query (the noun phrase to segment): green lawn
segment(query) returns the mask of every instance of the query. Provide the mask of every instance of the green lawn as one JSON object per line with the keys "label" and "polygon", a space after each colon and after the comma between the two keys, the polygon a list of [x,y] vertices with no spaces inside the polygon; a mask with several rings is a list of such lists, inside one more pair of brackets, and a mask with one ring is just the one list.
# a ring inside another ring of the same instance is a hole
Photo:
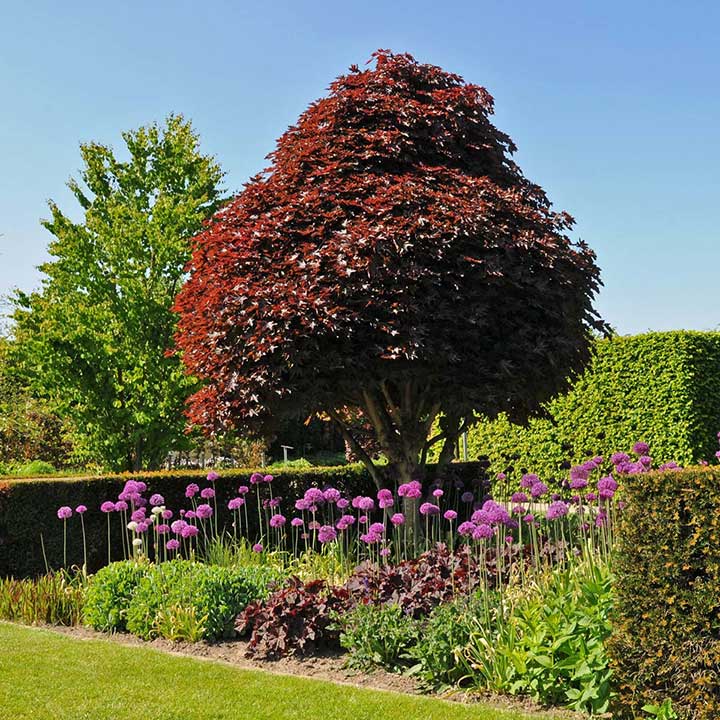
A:
{"label": "green lawn", "polygon": [[527,720],[551,715],[528,716],[520,713],[496,710],[483,705],[465,706],[435,699],[353,688],[320,681],[280,676],[260,671],[244,671],[222,664],[169,655],[147,648],[135,648],[101,640],[82,640],[60,635],[47,630],[28,628],[0,622],[0,719],[5,720],[75,720],[79,719],[208,720],[319,719],[346,720],[472,720]]}

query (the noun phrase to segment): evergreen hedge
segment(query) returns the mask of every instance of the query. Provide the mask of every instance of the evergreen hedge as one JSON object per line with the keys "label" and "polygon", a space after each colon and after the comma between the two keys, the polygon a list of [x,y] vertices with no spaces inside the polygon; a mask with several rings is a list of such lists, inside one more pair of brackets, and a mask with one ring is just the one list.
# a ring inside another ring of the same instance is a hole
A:
{"label": "evergreen hedge", "polygon": [[676,472],[637,474],[623,488],[627,505],[620,517],[616,544],[613,631],[608,647],[619,693],[615,717],[634,717],[645,704],[660,705],[665,698],[670,698],[680,720],[716,720],[720,715],[720,468],[716,467],[695,467]]}
{"label": "evergreen hedge", "polygon": [[[74,510],[80,503],[89,508],[84,518],[88,547],[88,569],[94,571],[107,563],[107,518],[99,509],[102,501],[115,499],[128,479],[145,480],[150,491],[162,494],[168,507],[176,511],[189,505],[184,495],[187,484],[207,485],[206,471],[166,471],[92,477],[67,477],[32,479],[0,478],[0,576],[27,577],[44,573],[46,568],[42,550],[43,543],[48,565],[51,569],[61,567],[63,556],[63,523],[57,517],[57,507],[68,505]],[[289,468],[274,473],[273,493],[293,503],[309,486],[334,487],[350,495],[376,493],[374,484],[362,464],[329,467]],[[237,487],[247,483],[254,469],[220,470],[220,477],[214,484],[217,493],[220,524],[231,521],[226,502],[236,495]],[[67,554],[69,564],[82,565],[82,538],[79,518],[74,514],[68,521]],[[467,483],[485,479],[484,467],[478,463],[454,463],[445,470],[448,480],[460,479]],[[111,529],[114,534],[113,547],[120,548],[120,528],[117,515],[111,516]],[[428,476],[432,477],[435,470],[429,465]],[[251,526],[255,520],[254,513],[250,513]]]}
{"label": "evergreen hedge", "polygon": [[535,472],[547,479],[554,477],[564,468],[597,455],[608,456],[615,451],[628,451],[635,441],[647,441],[654,457],[662,462],[674,460],[685,466],[710,457],[716,448],[715,436],[720,427],[720,332],[672,331],[598,340],[593,359],[586,372],[575,381],[569,392],[547,403],[542,416],[531,419],[527,427],[510,423],[504,415],[493,421],[481,421],[468,432],[468,459],[489,458],[491,472]]}

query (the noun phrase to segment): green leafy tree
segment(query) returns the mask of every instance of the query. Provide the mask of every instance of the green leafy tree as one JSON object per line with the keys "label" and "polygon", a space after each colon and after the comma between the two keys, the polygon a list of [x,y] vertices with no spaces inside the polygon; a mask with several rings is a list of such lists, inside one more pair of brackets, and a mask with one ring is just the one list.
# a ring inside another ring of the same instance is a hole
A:
{"label": "green leafy tree", "polygon": [[75,222],[51,201],[51,218],[41,223],[55,236],[49,247],[53,260],[39,267],[45,275],[40,292],[15,294],[14,331],[23,366],[35,392],[53,400],[78,429],[77,440],[91,458],[119,471],[158,467],[169,451],[184,446],[184,403],[195,382],[185,374],[178,358],[168,353],[175,329],[175,318],[169,308],[184,279],[184,269],[189,257],[189,240],[220,206],[222,171],[213,157],[201,154],[197,134],[182,116],[170,116],[162,127],[154,124],[123,134],[128,159],[119,159],[110,147],[96,143],[80,145],[84,166],[79,180],[71,179],[68,184],[84,213],[83,222]]}

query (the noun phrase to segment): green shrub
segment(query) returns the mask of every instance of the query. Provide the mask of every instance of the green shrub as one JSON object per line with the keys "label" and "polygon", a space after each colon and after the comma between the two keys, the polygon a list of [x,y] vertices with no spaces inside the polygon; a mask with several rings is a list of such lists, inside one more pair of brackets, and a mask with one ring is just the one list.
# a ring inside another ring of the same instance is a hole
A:
{"label": "green shrub", "polygon": [[90,579],[84,613],[85,622],[96,630],[105,631],[124,631],[126,627],[127,614],[130,604],[140,582],[149,571],[150,567],[148,563],[140,563],[133,561],[122,561],[113,563],[103,568]]}
{"label": "green shrub", "polygon": [[0,579],[0,619],[32,625],[37,624],[50,624],[68,626],[79,625],[82,615],[86,592],[85,578],[81,573],[75,576],[63,572],[49,574],[33,579],[16,580],[12,578]]}
{"label": "green shrub", "polygon": [[626,489],[628,504],[620,518],[616,554],[616,607],[613,617],[613,634],[609,643],[618,690],[617,715],[631,717],[644,705],[659,707],[667,698],[681,720],[714,720],[720,716],[720,472],[714,468],[690,468],[674,473],[652,473],[636,476]]}
{"label": "green shrub", "polygon": [[406,615],[398,605],[391,604],[383,605],[361,604],[341,619],[342,631],[340,637],[340,645],[349,651],[347,662],[349,667],[366,670],[376,667],[382,667],[390,671],[398,671],[407,667],[410,659],[409,650],[418,640],[418,623],[411,617]]}
{"label": "green shrub", "polygon": [[468,435],[468,458],[488,457],[492,474],[510,469],[517,474],[527,470],[551,479],[569,462],[576,463],[597,455],[608,456],[615,451],[628,451],[635,441],[641,440],[649,444],[654,457],[664,462],[674,460],[685,465],[710,457],[715,449],[715,434],[720,428],[720,332],[674,331],[598,340],[594,357],[587,371],[574,382],[569,392],[550,401],[542,415],[531,419],[527,427],[513,424],[503,415],[493,421],[484,421],[471,428]]}
{"label": "green shrub", "polygon": [[[265,597],[271,583],[278,579],[278,574],[269,568],[218,567],[185,560],[174,560],[153,566],[141,580],[131,600],[127,615],[127,630],[145,639],[161,636],[171,639],[177,639],[177,634],[185,636],[188,623],[196,628],[192,634],[211,640],[232,635],[235,616],[251,601]],[[182,627],[173,625],[173,617]]]}

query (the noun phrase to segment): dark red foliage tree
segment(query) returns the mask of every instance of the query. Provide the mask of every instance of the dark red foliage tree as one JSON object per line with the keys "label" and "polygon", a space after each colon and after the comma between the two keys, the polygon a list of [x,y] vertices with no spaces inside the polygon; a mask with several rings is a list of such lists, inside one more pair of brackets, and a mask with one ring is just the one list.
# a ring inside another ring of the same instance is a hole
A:
{"label": "dark red foliage tree", "polygon": [[[329,96],[312,104],[278,142],[267,171],[255,177],[195,240],[189,279],[176,301],[181,323],[177,341],[189,371],[206,382],[190,403],[190,419],[210,431],[228,427],[263,431],[284,416],[324,412],[334,420],[380,484],[383,478],[344,423],[348,409],[359,411],[371,422],[380,445],[401,481],[420,476],[428,446],[444,441],[446,461],[461,431],[478,412],[491,416],[503,410],[520,420],[566,384],[567,377],[586,363],[592,331],[603,327],[591,304],[600,282],[594,254],[584,243],[573,244],[566,234],[574,221],[568,214],[553,212],[543,189],[527,180],[510,157],[516,149],[511,139],[492,125],[493,99],[485,89],[411,57],[378,50],[374,67],[361,71],[356,67],[332,83]],[[440,433],[427,437],[437,414],[443,413]]]}

